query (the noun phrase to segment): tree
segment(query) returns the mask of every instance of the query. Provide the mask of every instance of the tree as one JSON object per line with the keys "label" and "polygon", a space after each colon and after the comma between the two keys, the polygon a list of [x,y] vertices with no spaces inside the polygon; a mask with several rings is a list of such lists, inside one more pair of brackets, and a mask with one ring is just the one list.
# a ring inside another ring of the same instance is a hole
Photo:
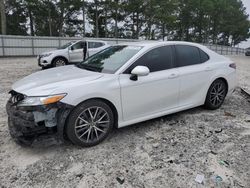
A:
{"label": "tree", "polygon": [[6,33],[6,17],[5,8],[5,4],[4,0],[0,0],[0,10],[1,24],[1,34],[5,35]]}
{"label": "tree", "polygon": [[[9,1],[0,0],[1,29],[3,33],[19,35],[27,35],[28,33],[33,36],[77,36],[100,37],[130,38],[137,39],[142,38],[146,39],[181,40],[203,43],[211,43],[227,45],[236,45],[250,36],[249,30],[250,26],[246,10],[241,0],[144,0],[47,0],[7,0]],[[91,29],[89,33],[85,31]]]}
{"label": "tree", "polygon": [[13,35],[27,35],[27,29],[26,25],[27,21],[24,9],[24,7],[21,0],[8,0],[5,5],[6,21],[6,34]]}

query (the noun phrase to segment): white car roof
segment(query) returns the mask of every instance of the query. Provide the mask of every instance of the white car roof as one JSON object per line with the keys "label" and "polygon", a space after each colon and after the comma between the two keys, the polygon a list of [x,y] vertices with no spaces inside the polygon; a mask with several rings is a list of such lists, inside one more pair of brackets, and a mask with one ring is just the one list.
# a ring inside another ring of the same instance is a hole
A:
{"label": "white car roof", "polygon": [[199,48],[206,52],[209,56],[213,56],[218,58],[216,59],[225,59],[225,57],[211,50],[205,46],[200,44],[196,43],[181,41],[142,41],[138,42],[136,42],[122,43],[117,45],[124,45],[139,46],[143,47],[145,50],[150,49],[156,47],[160,47],[166,45],[185,45],[194,46]]}
{"label": "white car roof", "polygon": [[130,45],[134,46],[151,47],[165,45],[187,45],[196,46],[202,48],[200,47],[204,47],[204,46],[199,44],[190,42],[178,41],[141,41],[139,42],[129,42],[118,44],[119,45]]}

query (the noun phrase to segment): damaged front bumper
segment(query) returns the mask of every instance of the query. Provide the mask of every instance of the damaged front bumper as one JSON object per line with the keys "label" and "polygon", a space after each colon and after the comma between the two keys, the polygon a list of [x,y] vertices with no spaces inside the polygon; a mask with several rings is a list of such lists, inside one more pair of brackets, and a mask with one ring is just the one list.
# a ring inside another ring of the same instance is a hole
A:
{"label": "damaged front bumper", "polygon": [[8,101],[6,105],[6,109],[8,116],[8,123],[10,134],[14,140],[20,144],[31,144],[35,138],[41,135],[46,134],[53,134],[57,135],[60,139],[64,140],[65,137],[64,132],[65,123],[68,116],[73,107],[73,106],[60,102],[54,104],[38,106],[26,107],[18,107],[14,101],[13,103],[12,97]]}

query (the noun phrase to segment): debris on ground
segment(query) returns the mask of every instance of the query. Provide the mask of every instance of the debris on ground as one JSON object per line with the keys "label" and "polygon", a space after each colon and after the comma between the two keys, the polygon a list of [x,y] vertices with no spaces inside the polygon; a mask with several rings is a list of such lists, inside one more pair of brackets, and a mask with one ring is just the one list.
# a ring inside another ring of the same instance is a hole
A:
{"label": "debris on ground", "polygon": [[217,175],[215,178],[215,180],[216,184],[221,183],[223,181],[222,177]]}
{"label": "debris on ground", "polygon": [[241,88],[241,93],[247,97],[250,98],[250,92],[246,91],[246,89]]}
{"label": "debris on ground", "polygon": [[[9,97],[8,92],[11,88],[12,83],[33,72],[42,71],[38,68],[36,58],[1,58],[0,77],[0,187],[25,188],[42,187],[46,188],[53,187],[57,188],[66,187],[153,187],[215,187],[250,188],[250,122],[250,111],[249,98],[242,94],[241,89],[237,88],[231,97],[226,98],[225,102],[219,110],[210,111],[200,107],[155,119],[120,129],[115,129],[108,139],[93,148],[80,148],[69,143],[62,143],[45,138],[37,140],[32,147],[21,147],[15,144],[9,134],[7,124],[7,115],[5,109],[6,102]],[[250,90],[250,64],[247,57],[230,57],[237,63],[240,87]],[[197,173],[204,177],[201,184],[195,181]],[[223,165],[219,164],[220,160],[227,161]],[[230,112],[229,116],[225,116],[225,112]]]}
{"label": "debris on ground", "polygon": [[217,133],[217,134],[222,132],[224,130],[221,128],[218,129],[213,132]]}
{"label": "debris on ground", "polygon": [[229,112],[226,112],[225,110],[225,116],[236,118],[236,116]]}
{"label": "debris on ground", "polygon": [[219,161],[219,164],[223,166],[228,167],[230,166],[228,162],[223,160]]}
{"label": "debris on ground", "polygon": [[125,182],[125,178],[123,177],[117,177],[116,180],[121,184],[123,184]]}
{"label": "debris on ground", "polygon": [[198,174],[195,179],[196,182],[200,184],[202,184],[204,180],[205,176],[203,175]]}

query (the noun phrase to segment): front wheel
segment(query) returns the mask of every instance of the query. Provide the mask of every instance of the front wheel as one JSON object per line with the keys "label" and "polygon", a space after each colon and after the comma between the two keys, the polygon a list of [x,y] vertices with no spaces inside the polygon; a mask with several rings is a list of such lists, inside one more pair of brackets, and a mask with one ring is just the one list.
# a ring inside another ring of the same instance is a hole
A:
{"label": "front wheel", "polygon": [[57,58],[53,61],[52,66],[55,67],[65,66],[67,63],[67,61],[63,58],[57,57],[59,58]]}
{"label": "front wheel", "polygon": [[91,100],[81,104],[74,109],[70,115],[67,122],[66,133],[68,137],[74,144],[85,147],[95,146],[104,140],[108,136],[112,129],[114,124],[114,118],[113,113],[110,107],[105,103],[99,100]]}
{"label": "front wheel", "polygon": [[227,94],[227,87],[226,82],[220,79],[216,79],[211,85],[209,89],[206,97],[205,106],[206,108],[211,110],[215,110],[221,107],[224,102],[225,99]]}

